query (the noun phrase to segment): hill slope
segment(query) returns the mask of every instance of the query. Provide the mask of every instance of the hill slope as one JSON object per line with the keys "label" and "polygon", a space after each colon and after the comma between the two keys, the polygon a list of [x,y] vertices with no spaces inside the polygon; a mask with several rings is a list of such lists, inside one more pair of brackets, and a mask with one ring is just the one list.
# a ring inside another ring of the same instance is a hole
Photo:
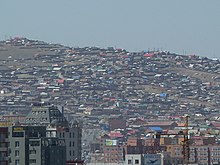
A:
{"label": "hill slope", "polygon": [[27,107],[36,102],[49,102],[53,104],[60,104],[64,105],[68,113],[82,113],[98,115],[119,114],[132,114],[137,113],[144,116],[173,115],[182,115],[186,113],[192,114],[199,113],[205,115],[211,115],[219,113],[220,103],[219,91],[220,87],[220,64],[219,60],[213,60],[206,58],[193,55],[185,56],[167,52],[131,52],[121,49],[115,49],[111,47],[105,49],[96,47],[74,48],[66,47],[59,44],[50,44],[40,41],[31,40],[24,38],[15,38],[0,43],[0,88],[1,92],[0,96],[1,102],[0,108],[5,110],[5,106],[11,106],[10,110],[16,110],[16,106],[23,105]]}

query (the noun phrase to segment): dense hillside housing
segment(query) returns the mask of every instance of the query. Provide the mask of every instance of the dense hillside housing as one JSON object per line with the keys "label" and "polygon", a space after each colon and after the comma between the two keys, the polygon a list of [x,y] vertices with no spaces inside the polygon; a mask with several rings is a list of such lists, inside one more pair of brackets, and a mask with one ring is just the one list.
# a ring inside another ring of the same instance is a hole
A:
{"label": "dense hillside housing", "polygon": [[[105,48],[93,47],[76,48],[17,37],[0,42],[0,123],[1,127],[20,126],[27,126],[31,127],[38,126],[46,127],[46,135],[41,141],[47,141],[51,139],[55,142],[61,140],[65,141],[66,151],[66,157],[68,164],[81,163],[83,159],[85,163],[136,163],[143,163],[150,162],[150,158],[159,158],[158,153],[167,165],[171,162],[175,164],[182,163],[183,157],[181,153],[181,137],[170,136],[159,139],[153,135],[160,133],[174,135],[185,129],[183,116],[190,115],[189,128],[190,148],[194,151],[191,159],[198,164],[215,164],[219,161],[217,148],[220,142],[220,118],[219,114],[220,104],[220,63],[219,59],[211,59],[194,55],[182,55],[166,51],[152,50],[133,52],[112,47]],[[6,137],[2,129],[3,138],[1,140],[2,144],[0,152],[4,158],[0,159],[1,163],[6,163],[8,159],[7,151],[9,143]],[[74,120],[77,119],[83,123],[82,129],[79,123]],[[206,148],[203,153],[201,147]],[[60,107],[51,105],[62,105]],[[138,139],[136,144],[134,138]],[[125,161],[127,155],[127,162]]]}

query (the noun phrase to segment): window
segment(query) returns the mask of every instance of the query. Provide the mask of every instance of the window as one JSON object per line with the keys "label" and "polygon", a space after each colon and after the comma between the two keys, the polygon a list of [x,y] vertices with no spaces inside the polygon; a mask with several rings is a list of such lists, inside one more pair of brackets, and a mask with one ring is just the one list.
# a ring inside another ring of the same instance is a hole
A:
{"label": "window", "polygon": [[30,159],[29,162],[31,164],[35,164],[36,163],[36,159]]}
{"label": "window", "polygon": [[71,138],[71,131],[69,134],[69,138]]}
{"label": "window", "polygon": [[137,158],[135,161],[135,164],[139,164],[139,160]]}
{"label": "window", "polygon": [[29,154],[36,154],[36,150],[29,150]]}
{"label": "window", "polygon": [[128,164],[132,164],[131,160],[129,158],[128,163]]}
{"label": "window", "polygon": [[15,150],[15,156],[18,157],[19,157],[19,150]]}
{"label": "window", "polygon": [[69,147],[71,147],[71,140],[69,143]]}
{"label": "window", "polygon": [[38,141],[30,141],[29,144],[31,146],[40,146],[40,142]]}
{"label": "window", "polygon": [[15,141],[15,147],[19,147],[19,141]]}
{"label": "window", "polygon": [[72,145],[74,148],[75,144],[74,141],[73,141]]}
{"label": "window", "polygon": [[19,165],[19,160],[15,160],[15,165]]}
{"label": "window", "polygon": [[71,151],[70,149],[69,154],[71,157]]}
{"label": "window", "polygon": [[73,149],[72,154],[73,157],[75,153]]}
{"label": "window", "polygon": [[63,131],[63,139],[65,137],[65,133]]}
{"label": "window", "polygon": [[74,131],[72,134],[72,138],[74,138]]}

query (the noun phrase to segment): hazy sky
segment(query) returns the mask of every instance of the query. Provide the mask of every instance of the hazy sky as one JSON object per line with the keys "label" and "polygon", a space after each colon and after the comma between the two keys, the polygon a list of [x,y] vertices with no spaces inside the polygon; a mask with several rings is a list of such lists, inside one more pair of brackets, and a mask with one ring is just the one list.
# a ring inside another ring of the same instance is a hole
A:
{"label": "hazy sky", "polygon": [[195,54],[205,56],[220,58],[220,0],[0,0],[0,39],[2,40],[8,37],[19,36],[51,42],[64,44],[70,46],[99,46],[104,47],[113,46],[119,48],[123,48],[134,51],[153,49],[158,49],[168,50],[179,53],[190,54]]}

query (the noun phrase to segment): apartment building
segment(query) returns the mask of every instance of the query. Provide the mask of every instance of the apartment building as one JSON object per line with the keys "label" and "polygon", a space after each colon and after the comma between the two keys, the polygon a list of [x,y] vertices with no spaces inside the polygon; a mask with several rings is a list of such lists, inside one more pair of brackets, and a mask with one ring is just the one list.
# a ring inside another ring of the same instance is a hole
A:
{"label": "apartment building", "polygon": [[9,143],[8,136],[8,127],[0,127],[0,164],[3,165],[8,165],[8,147]]}
{"label": "apartment building", "polygon": [[9,164],[12,165],[27,165],[31,164],[42,165],[64,165],[66,164],[66,160],[65,145],[64,141],[57,138],[47,138],[46,135],[46,127],[44,126],[13,126],[9,127],[9,139],[10,143],[9,148]]}
{"label": "apartment building", "polygon": [[56,137],[60,139],[65,141],[66,151],[66,155],[67,161],[80,160],[81,160],[81,144],[82,130],[81,126],[79,122],[75,121],[68,122],[64,115],[64,108],[61,106],[47,105],[43,105],[39,104],[32,107],[32,109],[25,119],[25,124],[32,125],[41,125],[46,126],[46,136],[49,137]]}

